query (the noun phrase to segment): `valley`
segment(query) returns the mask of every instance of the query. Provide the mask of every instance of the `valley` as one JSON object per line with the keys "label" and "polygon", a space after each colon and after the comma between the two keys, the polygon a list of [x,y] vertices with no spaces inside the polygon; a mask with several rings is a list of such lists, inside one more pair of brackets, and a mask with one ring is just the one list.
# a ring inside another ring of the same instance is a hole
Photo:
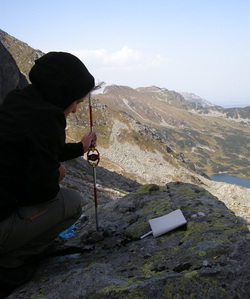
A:
{"label": "valley", "polygon": [[[226,172],[246,178],[250,177],[250,130],[248,124],[239,122],[226,118],[197,113],[197,108],[194,113],[194,105],[178,98],[180,96],[174,92],[159,92],[151,93],[151,96],[128,87],[111,86],[106,88],[104,93],[92,96],[94,105],[95,123],[95,128],[99,134],[100,146],[109,149],[108,152],[114,148],[114,140],[124,145],[126,142],[130,147],[136,146],[141,150],[150,152],[157,151],[163,155],[165,160],[174,159],[174,164],[181,162],[192,171],[209,175],[222,172]],[[77,131],[82,131],[84,127],[88,126],[88,107],[83,105],[77,114],[71,117],[69,121],[71,129],[68,129],[68,136],[72,138],[71,133],[75,136],[80,135]],[[119,123],[119,131],[113,127]],[[73,130],[74,123],[77,127]]]}

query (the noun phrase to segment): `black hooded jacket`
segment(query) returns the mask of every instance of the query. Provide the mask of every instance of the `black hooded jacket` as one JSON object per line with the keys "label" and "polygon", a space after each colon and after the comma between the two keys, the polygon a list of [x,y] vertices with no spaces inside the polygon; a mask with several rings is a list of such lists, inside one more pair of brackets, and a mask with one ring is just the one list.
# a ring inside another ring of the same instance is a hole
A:
{"label": "black hooded jacket", "polygon": [[94,86],[94,79],[80,60],[71,54],[60,52],[51,52],[38,59],[30,72],[30,79],[32,84],[21,90],[16,90],[9,93],[0,107],[0,220],[6,218],[20,206],[25,206],[54,199],[59,190],[59,167],[61,162],[83,155],[83,147],[81,142],[72,144],[65,144],[65,134],[66,120],[63,112],[70,104],[86,95]]}

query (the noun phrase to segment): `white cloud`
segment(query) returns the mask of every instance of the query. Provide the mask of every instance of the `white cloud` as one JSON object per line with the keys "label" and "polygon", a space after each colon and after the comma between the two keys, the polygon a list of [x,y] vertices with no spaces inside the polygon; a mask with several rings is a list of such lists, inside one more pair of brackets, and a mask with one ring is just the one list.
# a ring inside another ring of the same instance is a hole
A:
{"label": "white cloud", "polygon": [[150,67],[162,65],[167,63],[167,60],[160,55],[156,55],[155,57],[149,57],[145,55],[141,52],[130,48],[128,46],[124,46],[119,50],[114,52],[110,52],[104,49],[91,50],[87,50],[71,51],[70,52],[75,55],[80,59],[87,65],[90,65],[100,69],[106,70],[110,70],[118,68],[131,69],[139,69],[137,68],[144,69]]}
{"label": "white cloud", "polygon": [[95,78],[96,82],[103,81],[108,85],[112,84],[125,85],[135,88],[135,87],[157,85],[164,79],[169,71],[169,67],[167,65],[168,61],[164,57],[159,54],[147,54],[133,49],[127,46],[123,46],[122,48],[116,51],[110,51],[103,49],[90,50],[70,51],[69,52],[78,57],[84,63]]}
{"label": "white cloud", "polygon": [[132,63],[136,63],[136,64],[140,62],[142,58],[142,53],[129,48],[128,46],[124,46],[122,49],[116,52],[109,54],[111,55],[106,56],[106,63],[109,64],[116,66],[126,66],[131,64]]}

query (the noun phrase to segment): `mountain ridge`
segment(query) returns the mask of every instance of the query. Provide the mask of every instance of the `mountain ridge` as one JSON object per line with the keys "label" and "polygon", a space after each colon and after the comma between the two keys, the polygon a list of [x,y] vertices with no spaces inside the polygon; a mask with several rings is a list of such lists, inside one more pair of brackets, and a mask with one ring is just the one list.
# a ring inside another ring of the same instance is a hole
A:
{"label": "mountain ridge", "polygon": [[199,103],[203,108],[207,108],[212,106],[216,106],[216,105],[211,103],[204,99],[198,96],[193,93],[187,92],[180,92],[180,93],[184,98],[186,100],[190,102]]}

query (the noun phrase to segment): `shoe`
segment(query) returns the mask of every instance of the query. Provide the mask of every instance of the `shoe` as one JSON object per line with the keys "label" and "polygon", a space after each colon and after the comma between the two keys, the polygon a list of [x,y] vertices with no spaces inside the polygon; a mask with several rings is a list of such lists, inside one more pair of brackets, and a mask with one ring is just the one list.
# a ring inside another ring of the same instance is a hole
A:
{"label": "shoe", "polygon": [[9,284],[11,286],[19,286],[25,283],[30,280],[33,276],[34,272],[34,269],[29,265],[24,265],[26,264],[22,265],[22,266],[14,268],[10,268],[0,267],[0,281],[3,283]]}

